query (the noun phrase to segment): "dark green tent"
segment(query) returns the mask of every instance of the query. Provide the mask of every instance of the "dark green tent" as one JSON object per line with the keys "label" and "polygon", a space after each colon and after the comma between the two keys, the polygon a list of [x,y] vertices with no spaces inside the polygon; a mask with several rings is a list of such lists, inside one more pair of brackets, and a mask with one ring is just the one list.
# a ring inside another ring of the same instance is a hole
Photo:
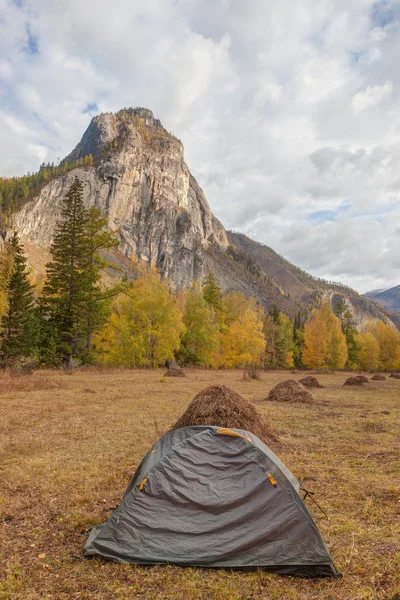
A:
{"label": "dark green tent", "polygon": [[337,576],[330,554],[299,492],[299,483],[275,454],[252,433],[243,430],[198,426],[179,429],[168,433],[158,441],[145,457],[132,479],[119,506],[105,524],[92,529],[85,547],[85,556],[99,555],[119,562],[146,564],[171,564],[192,566],[233,568],[263,568],[283,574],[299,575],[315,577]]}

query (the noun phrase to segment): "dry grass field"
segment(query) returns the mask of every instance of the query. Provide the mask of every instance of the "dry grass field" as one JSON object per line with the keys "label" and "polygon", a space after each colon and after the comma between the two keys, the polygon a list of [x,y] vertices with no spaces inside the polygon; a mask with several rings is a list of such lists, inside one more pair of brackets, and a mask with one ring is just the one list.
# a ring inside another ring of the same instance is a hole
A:
{"label": "dry grass field", "polygon": [[260,572],[235,572],[172,567],[139,567],[81,558],[86,530],[94,524],[104,522],[118,503],[138,463],[156,439],[176,421],[194,395],[209,384],[227,384],[251,401],[263,398],[280,381],[303,377],[282,372],[261,373],[261,381],[242,381],[242,371],[188,371],[187,379],[163,378],[163,371],[129,371],[100,372],[87,370],[68,375],[42,371],[27,378],[0,378],[0,598],[21,600],[52,599],[147,599],[196,600],[201,599],[242,600],[248,599],[389,600],[400,598],[400,380],[389,379],[370,383],[361,388],[342,388],[347,374],[318,375],[318,379],[326,387],[310,391],[322,403],[316,406],[303,404],[256,403],[258,409],[280,438],[278,454],[306,487],[316,493],[315,498],[328,515],[329,520],[311,503],[309,507],[343,576],[341,580],[304,580]]}

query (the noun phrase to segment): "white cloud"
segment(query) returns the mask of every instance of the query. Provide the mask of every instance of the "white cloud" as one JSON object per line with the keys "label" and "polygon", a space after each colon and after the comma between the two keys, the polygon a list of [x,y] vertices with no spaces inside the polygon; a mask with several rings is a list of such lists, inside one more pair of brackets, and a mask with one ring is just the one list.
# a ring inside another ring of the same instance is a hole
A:
{"label": "white cloud", "polygon": [[352,109],[355,115],[363,111],[376,106],[382,102],[392,94],[393,90],[393,81],[387,81],[382,85],[369,86],[363,91],[356,93],[351,102]]}
{"label": "white cloud", "polygon": [[185,144],[187,162],[204,189],[212,208],[226,226],[241,230],[267,244],[308,271],[366,289],[399,284],[399,233],[394,225],[399,216],[400,106],[399,36],[400,0],[305,0],[301,2],[262,0],[219,0],[148,0],[145,4],[129,0],[115,0],[112,9],[106,0],[49,2],[45,0],[0,0],[0,175],[14,175],[37,169],[41,161],[62,158],[77,144],[93,113],[131,106],[148,106]]}

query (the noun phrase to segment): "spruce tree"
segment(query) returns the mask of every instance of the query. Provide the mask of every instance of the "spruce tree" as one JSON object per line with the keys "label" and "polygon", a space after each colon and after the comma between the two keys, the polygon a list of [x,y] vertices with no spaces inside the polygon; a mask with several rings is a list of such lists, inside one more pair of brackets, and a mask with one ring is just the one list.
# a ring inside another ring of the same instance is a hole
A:
{"label": "spruce tree", "polygon": [[12,272],[7,285],[8,303],[8,308],[1,321],[0,346],[0,352],[3,359],[10,359],[19,356],[26,356],[33,353],[35,345],[35,322],[33,289],[27,277],[26,259],[23,252],[23,249],[19,241],[18,235],[15,231],[13,236],[7,244],[9,252],[12,258]]}
{"label": "spruce tree", "polygon": [[100,287],[101,269],[104,265],[99,256],[99,250],[117,245],[117,240],[113,233],[105,230],[107,219],[102,217],[96,209],[85,210],[83,199],[83,189],[80,180],[76,177],[63,202],[60,221],[58,222],[51,250],[53,259],[46,267],[48,279],[43,291],[42,306],[47,319],[48,330],[52,332],[56,354],[65,366],[70,365],[73,357],[85,363],[90,360],[90,350],[92,333],[102,325],[104,317],[104,302],[106,298],[116,293],[115,288],[111,291],[102,292]]}
{"label": "spruce tree", "polygon": [[213,306],[217,314],[221,312],[222,308],[222,293],[221,289],[218,284],[217,280],[213,272],[210,270],[203,284],[203,296],[206,301],[209,305]]}

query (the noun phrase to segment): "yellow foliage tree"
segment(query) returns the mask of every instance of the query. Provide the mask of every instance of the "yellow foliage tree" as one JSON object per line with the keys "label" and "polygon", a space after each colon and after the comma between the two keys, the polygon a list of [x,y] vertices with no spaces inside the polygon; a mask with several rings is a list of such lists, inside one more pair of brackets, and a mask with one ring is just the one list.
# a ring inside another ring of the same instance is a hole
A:
{"label": "yellow foliage tree", "polygon": [[398,330],[391,326],[381,321],[375,321],[368,328],[379,343],[379,365],[380,369],[385,371],[396,370],[400,364],[400,334]]}
{"label": "yellow foliage tree", "polygon": [[166,281],[162,281],[160,275],[154,268],[147,271],[142,271],[142,275],[132,283],[128,291],[118,296],[114,301],[113,312],[107,324],[100,333],[96,334],[95,347],[98,352],[98,362],[105,366],[139,367],[144,366],[153,367],[161,365],[168,359],[173,358],[174,354],[179,349],[181,335],[185,329],[179,309]]}
{"label": "yellow foliage tree", "polygon": [[360,333],[356,336],[356,340],[360,347],[358,354],[358,360],[359,366],[362,370],[371,372],[377,370],[379,367],[379,357],[380,349],[378,341],[371,332],[366,331]]}
{"label": "yellow foliage tree", "polygon": [[[219,328],[215,312],[213,308],[204,298],[202,291],[198,285],[194,284],[185,297],[183,321],[186,329],[182,337],[179,355],[183,362],[208,366],[211,364],[215,353],[218,347],[219,335]],[[182,295],[178,294],[178,304],[182,301]]]}
{"label": "yellow foliage tree", "polygon": [[345,366],[348,354],[347,351],[346,339],[342,331],[340,319],[334,315],[328,302],[324,302],[320,309],[313,309],[310,320],[306,324],[304,330],[303,362],[307,367],[325,369],[341,369]]}
{"label": "yellow foliage tree", "polygon": [[223,298],[222,305],[223,325],[221,329],[219,351],[216,357],[215,366],[231,368],[240,367],[252,364],[260,365],[264,355],[266,344],[263,332],[263,322],[261,316],[262,312],[258,307],[254,298],[249,298],[238,292],[231,292]]}

